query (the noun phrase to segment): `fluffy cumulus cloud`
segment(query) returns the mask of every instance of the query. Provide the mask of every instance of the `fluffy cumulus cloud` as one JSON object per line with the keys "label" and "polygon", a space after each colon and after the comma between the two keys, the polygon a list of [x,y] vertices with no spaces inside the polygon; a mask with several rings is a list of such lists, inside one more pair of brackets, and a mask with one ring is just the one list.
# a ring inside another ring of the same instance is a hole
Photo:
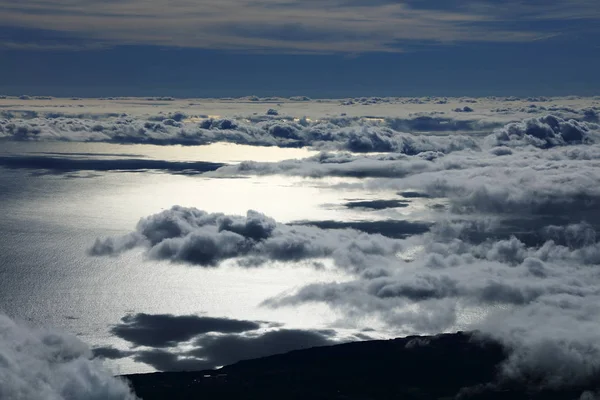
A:
{"label": "fluffy cumulus cloud", "polygon": [[226,215],[218,213],[209,213],[193,208],[175,206],[169,210],[141,219],[134,232],[120,237],[98,239],[90,249],[90,253],[97,256],[116,255],[135,247],[145,247],[147,256],[154,259],[188,263],[205,267],[216,266],[224,260],[237,259],[243,264],[249,266],[258,265],[270,260],[285,261],[299,261],[330,257],[334,259],[337,265],[351,269],[365,267],[370,262],[383,262],[401,249],[400,241],[377,234],[372,235],[352,229],[342,229],[328,230],[312,226],[282,224],[256,211],[248,211],[247,216]]}
{"label": "fluffy cumulus cloud", "polygon": [[536,147],[545,148],[577,144],[588,143],[598,138],[598,130],[600,127],[596,124],[572,120],[566,120],[552,115],[548,115],[543,117],[525,120],[521,122],[512,123],[496,131],[493,137],[498,145],[515,146],[531,145]]}
{"label": "fluffy cumulus cloud", "polygon": [[[511,148],[529,146],[543,148],[596,142],[599,132],[596,109],[587,99],[577,108],[556,105],[525,107],[526,102],[489,100],[505,106],[506,111],[499,113],[487,103],[480,113],[456,113],[452,111],[431,111],[426,105],[444,106],[448,102],[463,104],[470,99],[436,99],[367,98],[347,100],[335,108],[335,112],[312,119],[305,117],[298,113],[312,113],[311,109],[298,108],[288,101],[284,106],[289,112],[244,115],[229,111],[228,117],[210,117],[204,114],[191,114],[176,111],[156,115],[117,113],[93,114],[70,114],[58,112],[41,113],[37,110],[8,110],[0,112],[0,139],[18,141],[84,141],[129,144],[180,145],[203,145],[220,142],[257,146],[304,147],[325,151],[347,151],[355,153],[388,153],[421,156],[428,159],[437,155],[466,151],[490,150],[494,154],[508,154]],[[355,104],[369,104],[376,108],[373,113],[381,112],[381,116],[358,117],[342,113],[334,115],[346,107],[356,115]],[[403,105],[422,107],[411,113],[389,109],[392,103],[402,111]],[[521,122],[523,115],[536,117]],[[484,141],[481,136],[493,131]],[[265,101],[274,99],[255,99]]]}
{"label": "fluffy cumulus cloud", "polygon": [[96,360],[92,360],[92,353],[89,348],[75,337],[46,329],[37,329],[18,324],[4,315],[0,315],[0,399],[57,400],[136,400],[129,387],[124,381],[114,377]]}
{"label": "fluffy cumulus cloud", "polygon": [[99,119],[76,115],[45,116],[33,115],[29,118],[6,113],[0,121],[0,138],[23,141],[55,140],[78,141],[96,141],[128,144],[139,143],[162,145],[203,145],[216,142],[224,142],[260,146],[303,147],[360,152],[398,152],[408,154],[415,154],[426,151],[438,151],[449,152],[477,146],[474,140],[465,136],[418,136],[411,132],[446,132],[477,131],[498,126],[497,122],[481,120],[457,120],[435,116],[417,116],[405,118],[376,118],[336,117],[312,121],[305,118],[298,119],[274,116],[243,118],[224,118],[220,119],[204,118],[200,123],[182,113],[141,118],[124,115],[109,115]]}

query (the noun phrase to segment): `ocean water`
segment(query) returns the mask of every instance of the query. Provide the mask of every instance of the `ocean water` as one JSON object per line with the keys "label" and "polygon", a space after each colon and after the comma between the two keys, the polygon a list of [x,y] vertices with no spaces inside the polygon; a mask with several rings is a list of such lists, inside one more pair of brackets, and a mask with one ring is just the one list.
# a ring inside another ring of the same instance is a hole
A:
{"label": "ocean water", "polygon": [[[324,328],[336,323],[336,314],[324,305],[305,305],[293,308],[275,309],[259,306],[263,300],[314,282],[340,282],[349,278],[340,272],[326,268],[316,269],[309,265],[274,263],[260,269],[244,268],[228,265],[218,268],[205,268],[144,259],[139,249],[128,252],[124,256],[103,258],[90,256],[87,251],[97,238],[124,234],[131,231],[139,219],[177,205],[230,214],[245,214],[250,208],[262,212],[283,223],[300,220],[331,220],[342,221],[365,218],[360,212],[339,206],[349,199],[373,198],[372,194],[359,190],[333,188],[328,181],[278,176],[216,179],[151,171],[129,172],[82,171],[70,173],[52,173],[43,170],[2,168],[0,172],[0,193],[2,217],[0,221],[0,311],[15,319],[37,326],[53,326],[77,335],[92,346],[109,345],[121,348],[127,344],[110,335],[109,329],[128,313],[149,313],[192,314],[278,322],[294,328]],[[228,145],[217,145],[198,148],[112,145],[79,143],[13,143],[3,148],[3,154],[97,158],[117,157],[122,154],[174,160],[195,160],[232,163],[249,156],[262,162],[308,155],[306,150],[262,148]],[[148,366],[124,359],[109,363],[119,374],[152,371]],[[369,212],[368,218],[377,217],[377,213]],[[336,183],[353,181],[336,179]]]}

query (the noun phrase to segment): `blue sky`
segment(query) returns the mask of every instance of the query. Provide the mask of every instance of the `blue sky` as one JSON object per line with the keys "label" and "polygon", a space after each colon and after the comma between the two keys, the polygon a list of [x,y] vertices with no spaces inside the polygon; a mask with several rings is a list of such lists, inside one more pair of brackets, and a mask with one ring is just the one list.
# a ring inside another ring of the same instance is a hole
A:
{"label": "blue sky", "polygon": [[303,0],[172,0],[168,2],[151,0],[0,0],[0,93],[69,96],[150,95],[198,96],[286,95],[301,94],[317,97],[364,95],[533,95],[600,94],[600,83],[596,73],[600,67],[600,6],[597,0],[464,1],[448,0]]}

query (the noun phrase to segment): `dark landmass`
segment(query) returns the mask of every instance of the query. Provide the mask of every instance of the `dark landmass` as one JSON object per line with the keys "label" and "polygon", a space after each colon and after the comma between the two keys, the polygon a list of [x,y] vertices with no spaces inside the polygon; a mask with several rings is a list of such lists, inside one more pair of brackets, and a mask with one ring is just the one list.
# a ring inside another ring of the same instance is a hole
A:
{"label": "dark landmass", "polygon": [[597,389],[597,384],[546,390],[533,382],[499,380],[499,367],[508,355],[508,350],[498,343],[477,334],[460,332],[429,337],[412,337],[390,340],[357,342],[325,347],[318,347],[236,363],[218,370],[146,374],[126,376],[139,396],[144,400],[181,399],[360,399],[364,400],[395,399],[491,399],[495,400],[556,399],[579,399],[583,391]]}

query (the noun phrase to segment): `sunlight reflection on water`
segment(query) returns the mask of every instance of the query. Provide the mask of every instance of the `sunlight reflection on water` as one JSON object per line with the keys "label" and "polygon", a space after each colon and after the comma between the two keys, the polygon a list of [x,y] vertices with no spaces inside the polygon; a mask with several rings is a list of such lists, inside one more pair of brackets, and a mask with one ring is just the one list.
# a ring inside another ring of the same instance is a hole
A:
{"label": "sunlight reflection on water", "polygon": [[[359,182],[355,179],[336,178],[320,180],[280,176],[216,179],[160,173],[119,172],[95,173],[88,178],[75,178],[57,174],[39,176],[28,170],[1,170],[0,184],[7,189],[1,194],[5,217],[1,222],[0,291],[4,294],[0,310],[14,317],[37,324],[52,325],[79,335],[91,345],[124,345],[111,335],[108,329],[128,313],[202,314],[242,319],[274,321],[298,328],[324,328],[340,323],[335,312],[323,304],[273,309],[259,306],[267,298],[297,289],[309,283],[346,281],[349,277],[340,272],[325,268],[315,268],[307,263],[273,263],[263,267],[246,269],[230,265],[214,268],[193,267],[144,259],[139,249],[117,258],[96,258],[88,256],[86,252],[96,238],[124,234],[132,231],[139,219],[177,205],[230,214],[245,214],[248,209],[256,209],[284,223],[299,220],[332,220],[341,221],[385,218],[386,214],[380,211],[351,209],[343,206],[349,199],[374,199],[373,195],[361,189],[338,189],[335,184]],[[91,153],[104,154],[138,154],[142,156],[165,159],[213,161],[231,161],[249,156],[266,161],[309,155],[305,150],[252,148],[230,145],[168,148],[152,146],[125,146],[106,144],[45,143],[33,144],[14,143],[3,152]],[[112,363],[121,373],[149,371],[146,366],[125,359]],[[373,321],[355,321],[353,328],[370,327]],[[393,192],[378,192],[378,196],[394,196]]]}

